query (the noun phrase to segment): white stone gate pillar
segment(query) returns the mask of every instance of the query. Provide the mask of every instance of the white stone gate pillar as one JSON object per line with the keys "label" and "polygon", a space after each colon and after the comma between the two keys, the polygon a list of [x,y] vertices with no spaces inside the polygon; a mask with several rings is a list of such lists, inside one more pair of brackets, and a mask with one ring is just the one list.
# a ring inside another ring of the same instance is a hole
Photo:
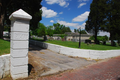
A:
{"label": "white stone gate pillar", "polygon": [[23,78],[28,77],[28,56],[29,40],[29,21],[33,18],[30,15],[21,9],[17,10],[19,11],[15,11],[14,14],[13,12],[9,18],[11,21],[11,43],[10,41],[11,45],[10,49],[11,61],[11,67],[10,72],[13,79]]}

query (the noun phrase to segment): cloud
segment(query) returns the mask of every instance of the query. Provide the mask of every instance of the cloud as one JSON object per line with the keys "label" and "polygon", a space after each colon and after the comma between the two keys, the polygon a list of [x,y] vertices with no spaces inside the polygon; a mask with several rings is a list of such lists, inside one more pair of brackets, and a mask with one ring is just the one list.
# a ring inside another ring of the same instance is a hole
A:
{"label": "cloud", "polygon": [[86,23],[81,24],[83,25],[79,25],[76,27],[77,29],[81,27],[82,30],[86,28],[85,27]]}
{"label": "cloud", "polygon": [[56,21],[62,25],[69,26],[73,26],[74,27],[78,25],[78,23],[69,23],[65,21],[58,21],[60,20]]}
{"label": "cloud", "polygon": [[65,6],[66,4],[66,2],[62,0],[63,1],[59,1],[59,5],[61,6]]}
{"label": "cloud", "polygon": [[78,0],[78,2],[80,2],[85,1],[83,2],[88,1],[90,0]]}
{"label": "cloud", "polygon": [[[85,30],[85,27],[86,23],[81,24],[83,25],[78,25],[74,27],[77,29],[79,29],[81,26],[81,30]],[[73,32],[74,32],[74,29],[70,30]]]}
{"label": "cloud", "polygon": [[49,21],[52,23],[54,23],[54,21],[52,20]]}
{"label": "cloud", "polygon": [[65,7],[68,7],[69,5],[69,3],[67,3]]}
{"label": "cloud", "polygon": [[70,10],[70,9],[71,8],[67,9]]}
{"label": "cloud", "polygon": [[110,33],[105,31],[99,31],[98,36],[105,36],[105,35],[109,37],[110,37]]}
{"label": "cloud", "polygon": [[86,11],[86,12],[76,17],[71,21],[76,22],[80,22],[84,21],[88,18],[89,12],[90,11]]}
{"label": "cloud", "polygon": [[56,21],[62,25],[68,26],[69,27],[73,27],[77,29],[81,27],[82,30],[85,29],[85,24],[87,23],[82,23],[84,24],[80,25],[77,23],[71,23],[64,21],[58,21],[60,20]]}
{"label": "cloud", "polygon": [[82,0],[85,1],[90,1],[88,0]]}
{"label": "cloud", "polygon": [[87,4],[85,3],[80,3],[78,7],[79,8]]}
{"label": "cloud", "polygon": [[86,24],[87,23],[83,23],[82,26],[85,26]]}
{"label": "cloud", "polygon": [[58,13],[61,14],[63,14],[63,12]]}
{"label": "cloud", "polygon": [[46,4],[53,4],[57,3],[57,0],[44,0],[48,3]]}
{"label": "cloud", "polygon": [[50,9],[45,8],[47,7],[42,7],[43,14],[42,15],[43,17],[48,18],[54,17],[57,16],[57,12],[54,11]]}
{"label": "cloud", "polygon": [[67,0],[44,0],[48,3],[47,4],[53,5],[51,4],[58,4],[63,7],[63,6],[66,7],[70,4],[67,2],[65,1]]}

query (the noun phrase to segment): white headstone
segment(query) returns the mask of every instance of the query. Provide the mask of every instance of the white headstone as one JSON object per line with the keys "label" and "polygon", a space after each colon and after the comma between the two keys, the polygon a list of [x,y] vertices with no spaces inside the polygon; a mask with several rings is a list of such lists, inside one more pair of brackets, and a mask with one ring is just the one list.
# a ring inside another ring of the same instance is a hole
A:
{"label": "white headstone", "polygon": [[10,52],[11,56],[10,60],[11,58],[11,68],[10,72],[13,79],[23,78],[28,77],[28,56],[29,40],[29,21],[33,18],[30,15],[21,9],[20,9],[16,11],[11,14],[9,18],[11,21],[11,47]]}

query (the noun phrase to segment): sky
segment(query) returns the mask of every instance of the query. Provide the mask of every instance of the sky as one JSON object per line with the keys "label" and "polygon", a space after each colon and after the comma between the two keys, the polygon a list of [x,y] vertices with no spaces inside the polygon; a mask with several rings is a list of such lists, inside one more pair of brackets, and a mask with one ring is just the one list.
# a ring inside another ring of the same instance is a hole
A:
{"label": "sky", "polygon": [[43,12],[42,15],[42,20],[39,22],[42,23],[46,26],[52,26],[54,22],[55,23],[60,23],[61,25],[65,25],[66,27],[70,27],[71,31],[74,31],[74,29],[77,29],[81,27],[81,29],[85,29],[85,23],[88,18],[90,10],[90,5],[92,2],[92,0],[42,0],[41,4],[42,6],[42,8],[41,8]]}

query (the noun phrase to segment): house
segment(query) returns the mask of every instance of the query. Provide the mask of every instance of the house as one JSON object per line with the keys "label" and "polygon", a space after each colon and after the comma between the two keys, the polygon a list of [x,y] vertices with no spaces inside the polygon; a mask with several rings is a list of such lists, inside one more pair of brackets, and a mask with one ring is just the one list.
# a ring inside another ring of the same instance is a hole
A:
{"label": "house", "polygon": [[[80,35],[77,31],[76,33],[72,32],[68,32],[64,33],[68,36],[65,37],[67,41],[73,41],[78,42],[79,41],[79,37]],[[93,35],[85,34],[81,34],[81,41],[86,41],[84,40],[91,38],[89,37]]]}
{"label": "house", "polygon": [[[66,34],[65,39],[67,41],[71,41],[78,42],[79,40],[79,35],[80,37],[79,33],[75,32],[77,33],[71,32],[65,32],[65,36]],[[84,43],[85,40],[91,38],[89,37],[93,35],[88,34],[81,34],[81,41],[83,41]],[[60,40],[61,38],[59,35],[61,34],[53,34],[53,39],[56,40]]]}

